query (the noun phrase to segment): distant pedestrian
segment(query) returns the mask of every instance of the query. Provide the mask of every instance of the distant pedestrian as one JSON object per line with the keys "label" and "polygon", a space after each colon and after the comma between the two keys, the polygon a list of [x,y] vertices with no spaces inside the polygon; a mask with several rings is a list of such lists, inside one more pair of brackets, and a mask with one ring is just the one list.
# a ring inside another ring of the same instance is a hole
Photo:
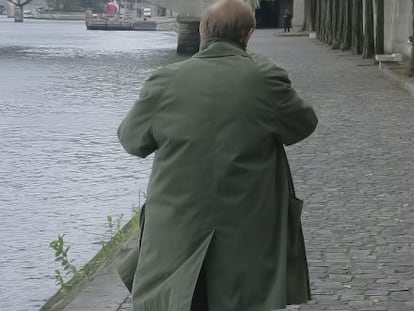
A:
{"label": "distant pedestrian", "polygon": [[290,32],[291,25],[292,15],[288,9],[286,9],[283,16],[284,30],[284,32]]}

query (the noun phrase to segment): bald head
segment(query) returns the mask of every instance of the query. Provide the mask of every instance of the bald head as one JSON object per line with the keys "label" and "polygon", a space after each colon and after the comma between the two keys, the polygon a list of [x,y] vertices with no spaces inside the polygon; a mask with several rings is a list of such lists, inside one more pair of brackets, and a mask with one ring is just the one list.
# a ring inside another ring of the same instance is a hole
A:
{"label": "bald head", "polygon": [[248,4],[241,0],[220,0],[208,8],[201,20],[200,25],[200,34],[202,41],[206,41],[210,40],[219,39],[231,41],[240,44],[245,49],[248,41],[252,32],[255,27],[255,18],[251,8]]}

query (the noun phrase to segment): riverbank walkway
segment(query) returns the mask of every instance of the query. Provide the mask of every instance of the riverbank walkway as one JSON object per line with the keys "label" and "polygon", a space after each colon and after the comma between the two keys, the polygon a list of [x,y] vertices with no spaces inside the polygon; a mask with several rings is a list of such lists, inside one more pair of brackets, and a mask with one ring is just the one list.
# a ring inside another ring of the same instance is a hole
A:
{"label": "riverbank walkway", "polygon": [[[314,106],[318,114],[320,123],[314,135],[297,145],[287,148],[297,189],[298,196],[305,200],[303,223],[310,269],[313,299],[308,305],[288,307],[288,310],[335,311],[410,311],[414,309],[414,97],[386,77],[371,60],[364,60],[347,52],[334,51],[316,40],[305,37],[286,37],[275,35],[278,30],[256,30],[251,43],[251,49],[273,58],[289,72],[294,87],[302,97]],[[113,267],[109,265],[64,311],[111,310],[132,311],[129,295],[119,279]],[[414,81],[407,78],[403,82],[414,86]]]}

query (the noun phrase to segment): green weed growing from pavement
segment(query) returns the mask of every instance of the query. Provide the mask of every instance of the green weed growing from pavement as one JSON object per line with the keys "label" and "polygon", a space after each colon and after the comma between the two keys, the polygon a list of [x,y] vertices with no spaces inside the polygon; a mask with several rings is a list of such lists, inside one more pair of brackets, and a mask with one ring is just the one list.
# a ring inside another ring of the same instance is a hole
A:
{"label": "green weed growing from pavement", "polygon": [[[73,264],[68,258],[69,247],[65,246],[64,235],[59,235],[57,240],[51,242],[50,245],[55,252],[55,260],[61,263],[63,270],[56,270],[55,273],[56,282],[61,288],[46,303],[40,310],[41,311],[51,310],[54,305],[66,297],[73,290],[83,282],[87,280],[90,276],[94,275],[98,269],[107,263],[108,259],[113,257],[120,251],[121,247],[126,240],[133,235],[137,234],[139,227],[139,210],[133,209],[132,217],[121,229],[121,216],[119,216],[114,220],[113,216],[107,220],[107,225],[113,228],[112,238],[109,241],[105,242],[105,246],[86,264],[84,265],[82,269],[76,269]],[[71,279],[66,282],[67,274],[65,277],[65,273],[73,275]],[[116,228],[117,232],[113,233]]]}
{"label": "green weed growing from pavement", "polygon": [[139,208],[141,205],[141,193],[146,200],[146,193],[140,190],[138,206],[133,206],[133,213],[131,220],[122,228],[122,224],[123,214],[116,215],[116,217],[111,216],[107,216],[106,223],[108,230],[100,242],[102,248],[92,260],[81,269],[77,269],[73,264],[74,260],[69,260],[68,255],[70,247],[66,246],[64,238],[65,234],[59,235],[57,239],[50,242],[49,244],[55,253],[55,261],[60,263],[62,269],[55,269],[55,275],[56,283],[64,293],[65,292],[71,289],[83,279],[92,273],[111,256],[113,256],[116,250],[132,233],[136,231],[139,226]]}
{"label": "green weed growing from pavement", "polygon": [[121,229],[121,225],[124,214],[119,214],[115,219],[115,224],[113,216],[107,216],[107,225],[109,228],[109,239],[112,239]]}
{"label": "green weed growing from pavement", "polygon": [[107,216],[107,220],[106,224],[108,228],[108,229],[103,237],[100,242],[102,246],[103,253],[104,255],[104,259],[106,259],[107,255],[107,247],[108,243],[117,243],[122,240],[123,240],[124,236],[121,231],[121,227],[122,221],[124,214],[120,214],[116,216],[115,220],[111,215]]}
{"label": "green weed growing from pavement", "polygon": [[57,240],[53,240],[49,245],[55,252],[55,261],[60,263],[63,270],[63,272],[58,269],[55,270],[55,274],[56,284],[60,286],[64,291],[68,286],[65,280],[65,277],[74,276],[79,273],[77,269],[73,264],[73,260],[68,260],[68,252],[70,247],[65,245],[64,236],[66,235],[58,235]]}

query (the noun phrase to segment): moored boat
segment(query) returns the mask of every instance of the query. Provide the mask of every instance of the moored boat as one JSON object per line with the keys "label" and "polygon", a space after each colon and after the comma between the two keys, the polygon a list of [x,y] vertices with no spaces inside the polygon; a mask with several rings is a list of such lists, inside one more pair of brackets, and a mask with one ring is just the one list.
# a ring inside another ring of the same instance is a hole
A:
{"label": "moored boat", "polygon": [[148,31],[157,30],[157,22],[147,19],[148,16],[143,15],[143,19],[133,18],[120,12],[120,9],[115,0],[112,0],[104,6],[104,14],[93,14],[91,11],[87,12],[85,22],[87,30],[133,30],[137,31],[142,30]]}
{"label": "moored boat", "polygon": [[115,30],[144,31],[153,31],[157,30],[157,24],[155,21],[141,20],[135,20],[131,21],[115,19],[86,19],[86,26],[87,30]]}
{"label": "moored boat", "polygon": [[132,30],[132,26],[131,22],[113,19],[109,20],[103,19],[96,19],[88,20],[87,18],[86,22],[86,26],[87,30]]}

